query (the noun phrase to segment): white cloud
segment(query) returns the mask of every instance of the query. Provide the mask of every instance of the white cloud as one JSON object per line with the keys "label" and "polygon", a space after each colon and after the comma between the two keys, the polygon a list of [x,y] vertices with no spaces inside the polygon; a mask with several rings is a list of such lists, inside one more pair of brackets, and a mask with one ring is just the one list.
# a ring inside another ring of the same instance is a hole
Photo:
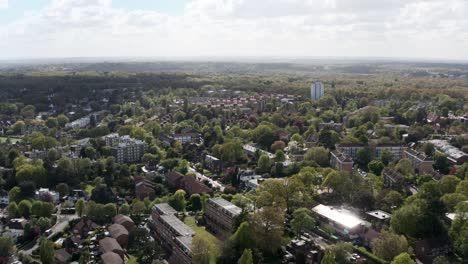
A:
{"label": "white cloud", "polygon": [[192,0],[186,5],[183,15],[172,16],[151,10],[130,10],[114,8],[111,0],[53,0],[48,7],[12,23],[0,27],[0,40],[0,57],[23,56],[31,57],[46,56],[60,57],[81,56],[273,56],[384,56],[468,59],[468,2],[464,0],[270,0]]}
{"label": "white cloud", "polygon": [[3,9],[7,9],[9,5],[9,0],[0,0],[0,10]]}

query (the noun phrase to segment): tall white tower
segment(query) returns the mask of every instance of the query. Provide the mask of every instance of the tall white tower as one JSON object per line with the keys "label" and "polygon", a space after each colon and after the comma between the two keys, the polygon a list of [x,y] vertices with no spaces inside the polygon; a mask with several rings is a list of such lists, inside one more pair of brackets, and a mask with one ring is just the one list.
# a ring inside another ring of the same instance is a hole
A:
{"label": "tall white tower", "polygon": [[314,100],[318,100],[322,97],[324,96],[324,86],[322,82],[318,81],[311,85],[311,99]]}

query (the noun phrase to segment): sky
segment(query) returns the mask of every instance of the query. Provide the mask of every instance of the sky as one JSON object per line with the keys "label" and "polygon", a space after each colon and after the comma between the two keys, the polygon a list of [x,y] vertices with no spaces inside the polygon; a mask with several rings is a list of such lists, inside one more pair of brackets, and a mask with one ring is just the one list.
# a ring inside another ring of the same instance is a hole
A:
{"label": "sky", "polygon": [[468,60],[468,0],[0,0],[0,59],[31,58],[114,57],[295,57],[373,57]]}

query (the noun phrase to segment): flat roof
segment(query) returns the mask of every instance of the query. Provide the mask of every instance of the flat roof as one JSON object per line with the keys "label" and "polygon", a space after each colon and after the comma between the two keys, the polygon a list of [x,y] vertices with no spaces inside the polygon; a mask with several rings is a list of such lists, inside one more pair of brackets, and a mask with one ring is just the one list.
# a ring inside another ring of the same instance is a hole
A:
{"label": "flat roof", "polygon": [[189,226],[184,223],[174,215],[163,215],[162,214],[161,219],[174,229],[176,233],[180,236],[191,236],[195,235],[195,233]]}
{"label": "flat roof", "polygon": [[379,219],[382,220],[388,219],[391,218],[392,215],[391,214],[381,210],[373,210],[375,211],[370,211],[366,212],[366,214]]}
{"label": "flat roof", "polygon": [[342,225],[348,228],[353,228],[365,223],[365,221],[361,219],[350,211],[345,209],[332,207],[333,206],[328,206],[321,204],[311,209],[316,213],[334,222]]}
{"label": "flat roof", "polygon": [[177,213],[177,211],[168,204],[166,203],[160,203],[162,204],[157,204],[153,206],[158,209],[160,211],[165,215],[173,215]]}
{"label": "flat roof", "polygon": [[221,207],[228,211],[232,214],[235,215],[239,215],[242,211],[242,209],[228,201],[220,197],[216,197],[214,198],[210,198],[209,200]]}

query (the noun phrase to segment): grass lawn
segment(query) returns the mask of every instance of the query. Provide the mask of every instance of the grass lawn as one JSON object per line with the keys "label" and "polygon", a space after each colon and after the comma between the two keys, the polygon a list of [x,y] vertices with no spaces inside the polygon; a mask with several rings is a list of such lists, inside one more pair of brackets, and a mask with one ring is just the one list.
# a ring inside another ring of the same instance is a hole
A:
{"label": "grass lawn", "polygon": [[7,141],[7,139],[10,139],[11,144],[12,143],[16,143],[21,141],[21,139],[17,138],[0,137],[0,143],[3,143]]}
{"label": "grass lawn", "polygon": [[91,185],[88,184],[88,186],[87,184],[85,190],[90,196],[92,192],[95,187]]}
{"label": "grass lawn", "polygon": [[216,259],[221,253],[221,248],[222,242],[217,238],[213,235],[207,231],[206,231],[204,227],[197,226],[194,217],[186,217],[184,221],[185,223],[186,224],[192,228],[196,234],[196,235],[204,237],[206,241],[210,243],[212,249],[210,258],[210,262],[211,264],[215,264],[216,263]]}

